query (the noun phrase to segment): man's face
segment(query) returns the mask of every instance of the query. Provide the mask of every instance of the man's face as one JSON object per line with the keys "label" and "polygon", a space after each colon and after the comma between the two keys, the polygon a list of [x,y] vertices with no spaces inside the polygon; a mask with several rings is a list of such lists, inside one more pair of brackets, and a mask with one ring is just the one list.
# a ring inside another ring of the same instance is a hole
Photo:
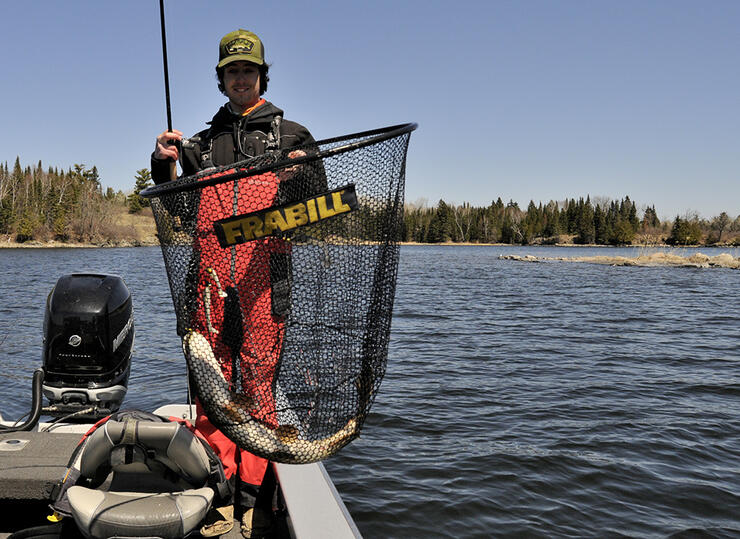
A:
{"label": "man's face", "polygon": [[232,104],[243,111],[257,103],[260,97],[259,91],[260,83],[259,67],[255,64],[244,61],[236,61],[226,65],[224,69],[223,82],[226,94]]}

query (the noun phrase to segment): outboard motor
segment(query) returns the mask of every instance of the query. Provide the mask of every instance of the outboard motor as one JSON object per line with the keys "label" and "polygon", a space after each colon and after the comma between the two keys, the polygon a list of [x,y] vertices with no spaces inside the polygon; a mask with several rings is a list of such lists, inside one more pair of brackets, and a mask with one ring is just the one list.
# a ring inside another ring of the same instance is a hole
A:
{"label": "outboard motor", "polygon": [[71,274],[60,277],[48,298],[44,324],[43,368],[44,372],[43,394],[49,401],[50,407],[44,409],[45,414],[59,416],[76,414],[81,418],[102,418],[118,410],[126,394],[134,339],[133,309],[131,295],[123,280],[119,276],[90,274]]}

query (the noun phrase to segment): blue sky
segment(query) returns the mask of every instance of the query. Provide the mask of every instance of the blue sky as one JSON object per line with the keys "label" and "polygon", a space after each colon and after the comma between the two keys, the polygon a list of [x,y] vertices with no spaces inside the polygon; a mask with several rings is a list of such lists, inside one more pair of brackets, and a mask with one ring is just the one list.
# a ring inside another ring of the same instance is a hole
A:
{"label": "blue sky", "polygon": [[[639,204],[654,204],[662,219],[692,211],[709,218],[725,211],[735,218],[740,212],[740,7],[738,0],[592,1],[395,1],[261,2],[167,0],[166,9],[173,124],[187,134],[199,131],[226,99],[217,91],[214,72],[221,35],[240,27],[253,30],[264,40],[272,77],[267,98],[286,111],[286,117],[307,125],[317,139],[410,121],[420,123],[412,138],[407,169],[407,201],[486,204],[499,197],[521,204],[584,196],[618,199],[628,195]],[[136,170],[147,166],[156,135],[166,127],[158,0],[131,0],[126,2],[37,0],[33,2],[3,2],[0,42],[3,52],[0,91],[0,160],[69,168],[74,162],[98,166],[104,186],[130,190]]]}

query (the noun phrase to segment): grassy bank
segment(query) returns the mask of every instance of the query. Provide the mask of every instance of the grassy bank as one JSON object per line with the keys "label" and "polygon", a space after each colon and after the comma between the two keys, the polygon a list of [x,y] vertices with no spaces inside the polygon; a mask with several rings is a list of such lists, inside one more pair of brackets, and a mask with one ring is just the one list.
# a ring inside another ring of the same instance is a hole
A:
{"label": "grassy bank", "polygon": [[31,240],[18,243],[13,235],[0,235],[0,248],[74,248],[97,247],[122,247],[159,245],[156,233],[156,228],[151,209],[147,207],[137,214],[130,214],[124,206],[114,206],[101,227],[89,241],[78,241],[73,238],[62,240],[53,237],[46,240]]}

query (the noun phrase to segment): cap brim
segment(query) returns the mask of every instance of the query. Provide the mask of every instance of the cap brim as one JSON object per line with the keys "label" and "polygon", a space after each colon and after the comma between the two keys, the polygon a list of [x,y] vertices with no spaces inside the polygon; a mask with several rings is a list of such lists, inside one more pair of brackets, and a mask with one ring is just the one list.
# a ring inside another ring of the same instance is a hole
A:
{"label": "cap brim", "polygon": [[237,55],[232,55],[225,58],[218,63],[217,68],[221,68],[230,63],[237,61],[246,61],[258,65],[262,65],[265,63],[258,59],[253,56],[245,54],[235,54]]}

